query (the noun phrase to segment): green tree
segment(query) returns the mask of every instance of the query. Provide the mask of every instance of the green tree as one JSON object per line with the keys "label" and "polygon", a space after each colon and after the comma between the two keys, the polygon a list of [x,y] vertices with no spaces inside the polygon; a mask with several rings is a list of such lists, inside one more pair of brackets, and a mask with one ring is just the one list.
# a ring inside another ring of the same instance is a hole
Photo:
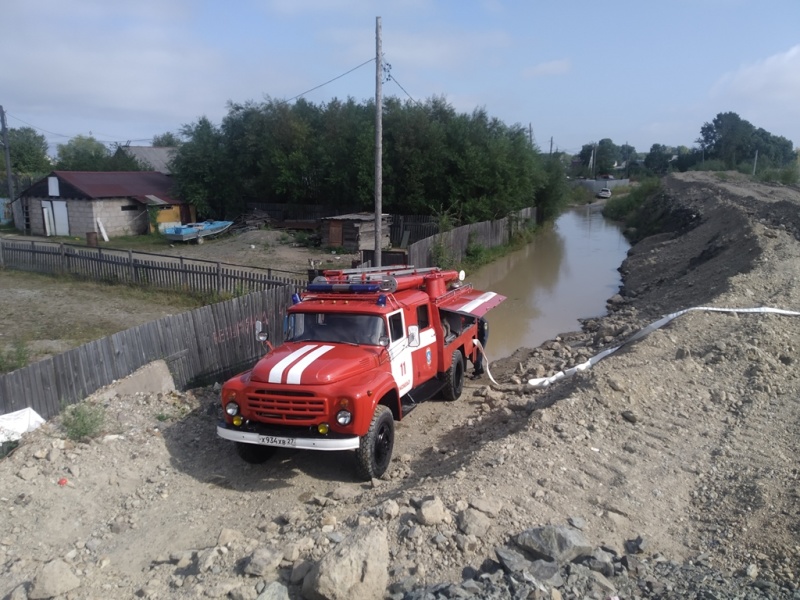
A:
{"label": "green tree", "polygon": [[79,135],[69,140],[66,144],[58,144],[56,167],[59,170],[82,171],[106,171],[108,164],[109,152],[106,146],[91,136],[83,136]]}
{"label": "green tree", "polygon": [[[11,170],[18,175],[32,175],[45,173],[52,168],[47,154],[48,150],[48,144],[45,137],[29,127],[14,129],[9,129],[7,133],[11,160]],[[0,167],[5,171],[5,154],[0,152]]]}
{"label": "green tree", "polygon": [[[228,104],[228,113],[218,129],[205,118],[181,130],[185,141],[178,149],[172,168],[181,195],[195,204],[202,215],[237,215],[247,201],[276,202],[298,206],[311,203],[366,210],[373,208],[374,172],[374,102],[358,103],[351,99],[318,105],[301,100],[292,104],[269,99],[261,103]],[[384,105],[383,210],[410,213],[451,215],[461,223],[506,216],[510,212],[532,204],[546,180],[539,151],[530,144],[525,130],[518,125],[508,126],[479,109],[470,114],[459,114],[442,98],[433,98],[423,103],[387,98]]]}
{"label": "green tree", "polygon": [[205,117],[201,117],[197,122],[183,127],[182,134],[188,141],[179,147],[173,160],[172,169],[178,195],[195,206],[200,218],[210,217],[221,218],[228,214],[227,203],[232,194],[233,183],[220,131]]}
{"label": "green tree", "polygon": [[537,220],[543,222],[556,218],[565,207],[570,198],[563,164],[556,156],[545,159],[544,170],[545,179],[541,188],[536,194]]}
{"label": "green tree", "polygon": [[127,152],[125,150],[125,146],[116,143],[116,149],[105,161],[103,170],[112,171],[147,171],[152,170],[150,166],[143,163]]}
{"label": "green tree", "polygon": [[701,135],[698,141],[707,153],[707,157],[719,159],[729,168],[734,168],[738,162],[752,155],[754,150],[751,142],[755,129],[750,123],[742,119],[734,112],[718,114],[711,123],[705,123],[701,128]]}
{"label": "green tree", "polygon": [[166,132],[159,135],[154,135],[152,139],[152,147],[175,147],[179,146],[182,142],[179,136],[172,132]]}
{"label": "green tree", "polygon": [[605,138],[600,140],[597,146],[595,160],[596,158],[596,167],[595,172],[598,174],[608,174],[613,173],[615,165],[616,165],[620,156],[619,147],[614,144],[610,138]]}
{"label": "green tree", "polygon": [[644,166],[654,173],[660,175],[666,174],[668,170],[672,154],[665,145],[658,144],[653,144],[645,159]]}

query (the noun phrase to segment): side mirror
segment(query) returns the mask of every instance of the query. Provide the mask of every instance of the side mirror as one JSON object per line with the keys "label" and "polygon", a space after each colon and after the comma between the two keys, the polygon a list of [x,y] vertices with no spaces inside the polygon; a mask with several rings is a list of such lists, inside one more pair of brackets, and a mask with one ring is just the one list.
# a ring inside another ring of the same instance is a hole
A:
{"label": "side mirror", "polygon": [[269,330],[267,325],[258,320],[255,324],[256,339],[260,342],[265,343],[269,338]]}
{"label": "side mirror", "polygon": [[408,327],[408,343],[409,347],[415,348],[420,346],[420,342],[419,327],[416,325],[412,325]]}

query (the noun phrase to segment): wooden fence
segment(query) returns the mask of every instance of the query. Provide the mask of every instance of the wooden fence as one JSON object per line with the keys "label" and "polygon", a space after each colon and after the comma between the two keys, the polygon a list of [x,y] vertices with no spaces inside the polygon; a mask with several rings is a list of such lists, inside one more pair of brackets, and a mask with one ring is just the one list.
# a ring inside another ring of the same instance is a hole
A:
{"label": "wooden fence", "polygon": [[466,256],[466,252],[470,242],[489,248],[494,247],[508,243],[512,235],[530,221],[535,220],[536,214],[536,207],[530,207],[520,211],[509,217],[495,221],[488,221],[467,225],[423,239],[410,245],[408,249],[408,264],[420,267],[434,266],[435,255],[434,250],[437,245],[441,245],[445,250],[448,256],[456,262],[461,262]]}
{"label": "wooden fence", "polygon": [[252,365],[263,353],[263,347],[255,340],[254,325],[256,320],[271,323],[270,332],[273,344],[281,338],[283,317],[291,302],[292,286],[282,286],[196,309],[185,313],[166,317],[93,341],[58,355],[41,360],[21,369],[0,376],[0,415],[29,407],[46,419],[55,416],[67,405],[79,402],[100,388],[128,375],[155,360],[165,359],[178,389],[220,381]]}
{"label": "wooden fence", "polygon": [[204,293],[240,295],[253,291],[287,286],[302,287],[308,282],[301,274],[292,272],[241,266],[144,252],[90,247],[59,243],[35,241],[12,241],[0,238],[0,267],[51,274],[69,275],[111,282]]}
{"label": "wooden fence", "polygon": [[[63,274],[74,274],[92,278],[200,291],[240,293],[243,286],[261,287],[259,291],[138,326],[89,343],[0,376],[0,415],[30,406],[46,419],[58,414],[64,406],[77,403],[95,391],[155,360],[165,359],[179,389],[223,379],[251,365],[264,351],[254,338],[255,320],[271,323],[271,342],[276,343],[281,338],[283,317],[295,290],[306,285],[306,280],[276,278],[271,270],[249,271],[237,266],[180,259],[171,256],[153,255],[146,259],[139,253],[90,248],[42,242],[11,242],[0,239],[0,266],[24,270]],[[440,242],[457,262],[463,259],[470,240],[487,248],[507,243],[513,232],[535,217],[535,208],[528,208],[507,219],[468,225],[424,239],[409,246],[409,263],[418,267],[431,266],[435,244]]]}

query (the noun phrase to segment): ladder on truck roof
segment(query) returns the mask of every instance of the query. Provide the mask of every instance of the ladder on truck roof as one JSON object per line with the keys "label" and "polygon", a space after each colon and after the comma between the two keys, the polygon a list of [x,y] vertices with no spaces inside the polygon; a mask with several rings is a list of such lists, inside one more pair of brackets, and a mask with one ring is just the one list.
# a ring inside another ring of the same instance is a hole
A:
{"label": "ladder on truck roof", "polygon": [[326,270],[323,276],[338,277],[342,277],[350,281],[356,280],[363,281],[371,281],[382,280],[387,274],[396,277],[406,275],[417,275],[439,271],[438,267],[415,268],[414,266],[387,266],[385,267],[374,267],[358,268],[335,270]]}

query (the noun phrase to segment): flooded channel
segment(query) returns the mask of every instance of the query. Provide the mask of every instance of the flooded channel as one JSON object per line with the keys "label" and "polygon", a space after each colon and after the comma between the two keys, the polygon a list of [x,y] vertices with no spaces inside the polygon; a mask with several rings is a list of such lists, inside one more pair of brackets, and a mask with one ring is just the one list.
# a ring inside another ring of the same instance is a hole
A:
{"label": "flooded channel", "polygon": [[605,219],[599,206],[571,208],[559,217],[554,224],[547,226],[538,233],[534,241],[525,247],[494,262],[466,278],[479,289],[492,290],[509,298],[486,316],[490,326],[488,356],[491,361],[509,356],[520,347],[533,348],[561,333],[581,329],[578,319],[606,314],[606,300],[618,291],[621,281],[618,270],[630,246],[623,236],[619,225]]}

